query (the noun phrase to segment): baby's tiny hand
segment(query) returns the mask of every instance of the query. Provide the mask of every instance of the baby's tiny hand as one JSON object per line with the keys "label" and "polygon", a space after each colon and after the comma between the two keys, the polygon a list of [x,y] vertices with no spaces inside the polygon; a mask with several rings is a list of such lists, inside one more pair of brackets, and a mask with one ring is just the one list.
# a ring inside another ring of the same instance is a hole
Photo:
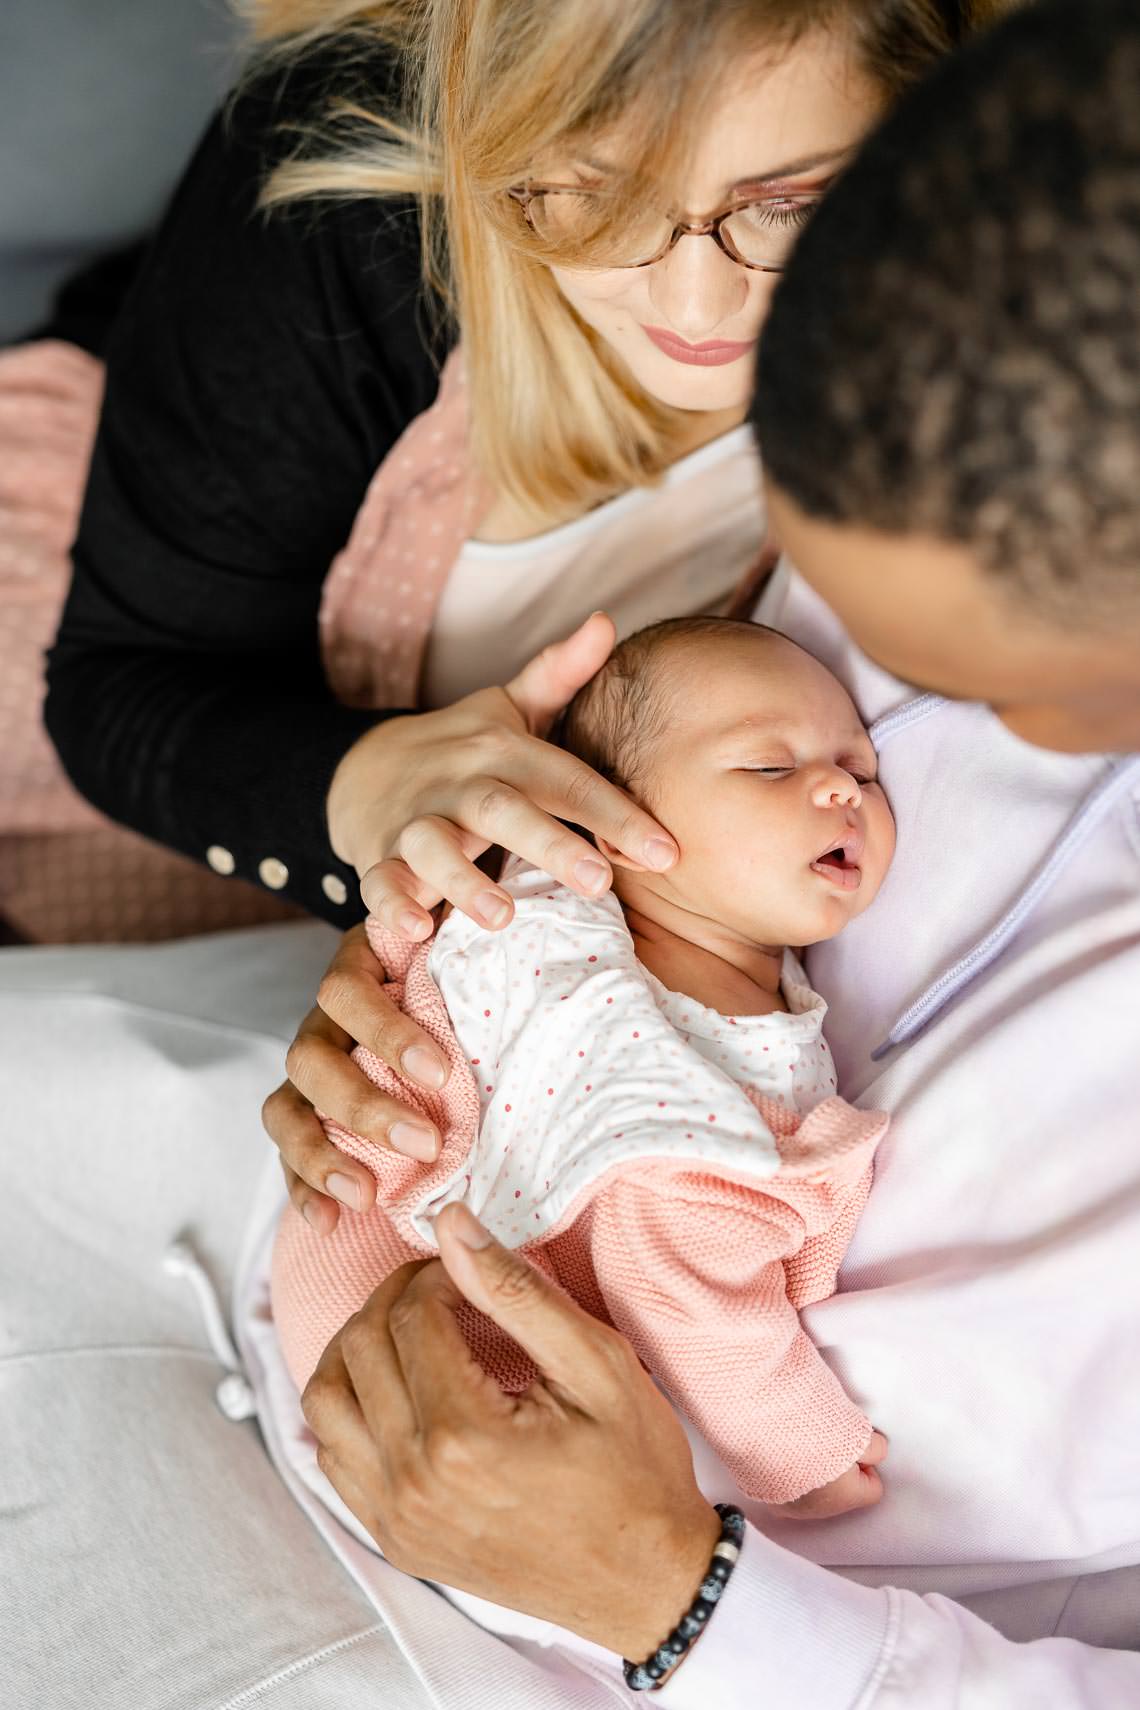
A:
{"label": "baby's tiny hand", "polygon": [[851,1468],[829,1483],[790,1502],[771,1506],[774,1513],[793,1519],[812,1520],[832,1517],[849,1511],[871,1507],[878,1503],[883,1493],[882,1481],[877,1469],[888,1453],[887,1439],[879,1431],[874,1431],[861,1459]]}

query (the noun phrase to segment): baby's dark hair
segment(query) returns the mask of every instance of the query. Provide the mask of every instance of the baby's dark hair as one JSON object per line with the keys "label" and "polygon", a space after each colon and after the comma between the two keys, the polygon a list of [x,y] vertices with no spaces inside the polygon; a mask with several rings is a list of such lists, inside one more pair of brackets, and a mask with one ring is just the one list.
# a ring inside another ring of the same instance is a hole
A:
{"label": "baby's dark hair", "polygon": [[826,199],[804,235],[777,291],[762,341],[753,417],[767,469],[800,507],[814,517],[902,534],[917,532],[967,546],[982,565],[1051,613],[1098,623],[1140,597],[1140,9],[1133,0],[1044,0],[1013,15],[951,57],[899,104]]}
{"label": "baby's dark hair", "polygon": [[563,715],[557,734],[560,745],[586,762],[596,771],[645,804],[653,752],[666,730],[674,704],[674,683],[667,694],[662,678],[662,665],[684,642],[724,636],[738,639],[745,631],[774,637],[778,632],[746,620],[707,616],[696,616],[661,621],[641,629],[619,643],[600,670],[578,691]]}

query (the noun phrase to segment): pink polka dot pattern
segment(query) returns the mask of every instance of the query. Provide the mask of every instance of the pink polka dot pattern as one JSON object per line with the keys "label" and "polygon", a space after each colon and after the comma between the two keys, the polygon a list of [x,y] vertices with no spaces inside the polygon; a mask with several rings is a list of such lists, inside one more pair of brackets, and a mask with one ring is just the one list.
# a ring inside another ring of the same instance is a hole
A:
{"label": "pink polka dot pattern", "polygon": [[335,559],[324,584],[319,619],[323,659],[331,686],[346,704],[369,707],[416,706],[423,659],[439,600],[461,546],[488,500],[469,463],[465,384],[461,354],[456,348],[445,362],[435,403],[411,423],[374,475],[346,546]]}

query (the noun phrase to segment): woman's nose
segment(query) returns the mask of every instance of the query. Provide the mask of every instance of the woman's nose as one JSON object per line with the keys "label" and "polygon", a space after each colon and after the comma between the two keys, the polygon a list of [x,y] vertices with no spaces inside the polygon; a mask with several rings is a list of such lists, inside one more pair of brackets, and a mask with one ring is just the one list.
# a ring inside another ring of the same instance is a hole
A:
{"label": "woman's nose", "polygon": [[732,261],[711,238],[687,236],[680,238],[670,253],[650,269],[649,293],[652,304],[673,331],[693,343],[714,333],[745,306],[749,290],[747,270]]}
{"label": "woman's nose", "polygon": [[860,807],[862,800],[861,788],[855,778],[841,767],[827,767],[813,784],[812,791],[814,804],[821,807],[840,806]]}

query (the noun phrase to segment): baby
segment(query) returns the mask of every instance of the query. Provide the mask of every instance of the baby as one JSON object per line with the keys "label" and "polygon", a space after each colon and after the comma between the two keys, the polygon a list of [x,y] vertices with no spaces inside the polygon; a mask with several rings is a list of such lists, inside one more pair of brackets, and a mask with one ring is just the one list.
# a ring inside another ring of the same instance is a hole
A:
{"label": "baby", "polygon": [[[369,923],[370,939],[392,975],[392,992],[446,1051],[453,1072],[442,1094],[412,1094],[440,1128],[444,1146],[431,1165],[403,1157],[328,1125],[335,1142],[375,1171],[380,1191],[372,1213],[343,1212],[332,1235],[321,1238],[288,1206],[278,1232],[273,1263],[273,1311],[289,1369],[302,1387],[330,1337],[396,1265],[434,1252],[431,1220],[449,1200],[464,1199],[499,1239],[519,1249],[593,1313],[616,1326],[753,1498],[812,1516],[868,1504],[867,1463],[885,1447],[801,1328],[797,1309],[828,1296],[869,1187],[872,1154],[887,1125],[882,1113],[857,1111],[835,1096],[835,1072],[822,1032],[825,1009],[790,948],[832,937],[872,902],[891,860],[895,833],[870,740],[846,692],[823,665],[777,632],[727,619],[701,618],[661,622],[623,642],[566,712],[563,743],[642,802],[676,838],[682,856],[666,875],[642,869],[603,843],[616,874],[612,893],[587,901],[513,856],[500,880],[516,901],[513,922],[492,935],[455,911],[426,945],[410,946]],[[535,1376],[523,1352],[472,1308],[461,1322],[475,1358],[510,1392]],[[397,1087],[387,1067],[362,1048],[356,1058],[379,1085]]]}

